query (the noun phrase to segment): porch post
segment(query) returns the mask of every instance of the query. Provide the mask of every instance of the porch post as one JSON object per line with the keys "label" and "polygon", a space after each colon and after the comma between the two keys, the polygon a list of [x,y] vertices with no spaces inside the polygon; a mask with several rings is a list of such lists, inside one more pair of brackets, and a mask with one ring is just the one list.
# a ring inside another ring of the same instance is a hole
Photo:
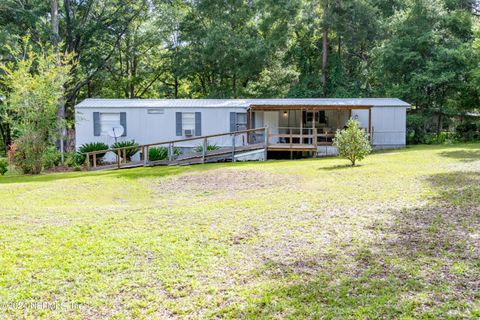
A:
{"label": "porch post", "polygon": [[86,155],[86,161],[87,169],[90,170],[90,153],[87,152]]}
{"label": "porch post", "polygon": [[337,109],[337,130],[340,129],[340,109]]}
{"label": "porch post", "polygon": [[368,127],[368,131],[370,138],[370,142],[372,142],[372,138],[371,131],[372,128],[371,121],[372,116],[371,107],[369,109],[369,114]]}
{"label": "porch post", "polygon": [[300,144],[303,144],[303,109],[300,109],[301,114],[300,117]]}
{"label": "porch post", "polygon": [[313,110],[313,114],[312,129],[312,133],[313,137],[312,138],[312,142],[313,142],[315,146],[317,141],[317,136],[315,128],[316,128],[316,112],[318,112],[317,110]]}
{"label": "porch post", "polygon": [[[252,110],[250,107],[249,112],[249,129],[253,129],[254,126],[252,122]],[[247,134],[247,141],[250,145],[252,142],[252,134],[253,133],[249,132]]]}
{"label": "porch post", "polygon": [[264,136],[265,134],[264,141],[264,145],[265,149],[264,154],[264,160],[266,161],[268,157],[268,151],[269,135],[269,131],[268,127],[265,127],[264,130]]}

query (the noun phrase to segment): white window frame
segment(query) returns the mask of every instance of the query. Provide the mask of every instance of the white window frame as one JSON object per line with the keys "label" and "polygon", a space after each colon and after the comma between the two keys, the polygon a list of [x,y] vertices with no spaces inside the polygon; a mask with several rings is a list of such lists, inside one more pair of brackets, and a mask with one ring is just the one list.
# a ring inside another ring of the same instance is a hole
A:
{"label": "white window frame", "polygon": [[182,112],[182,132],[184,132],[186,130],[191,130],[194,132],[195,130],[196,118],[195,112]]}
{"label": "white window frame", "polygon": [[[114,126],[118,126],[117,127],[121,125],[121,120],[120,112],[100,112],[99,116],[100,128],[100,133],[103,137],[104,136],[108,135],[108,130]],[[105,119],[103,118],[108,118],[106,117],[112,117],[109,119]],[[115,117],[115,119],[112,118]]]}

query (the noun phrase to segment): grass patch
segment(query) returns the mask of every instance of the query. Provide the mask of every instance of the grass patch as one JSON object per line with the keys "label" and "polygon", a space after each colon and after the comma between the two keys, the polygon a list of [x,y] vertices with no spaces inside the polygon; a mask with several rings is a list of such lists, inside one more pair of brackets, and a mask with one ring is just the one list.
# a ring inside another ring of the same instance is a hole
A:
{"label": "grass patch", "polygon": [[474,318],[480,316],[479,294],[480,280],[480,144],[444,146],[421,146],[374,154],[355,168],[345,167],[346,161],[336,158],[256,163],[212,164],[187,167],[161,167],[99,172],[0,177],[0,318],[119,318]]}

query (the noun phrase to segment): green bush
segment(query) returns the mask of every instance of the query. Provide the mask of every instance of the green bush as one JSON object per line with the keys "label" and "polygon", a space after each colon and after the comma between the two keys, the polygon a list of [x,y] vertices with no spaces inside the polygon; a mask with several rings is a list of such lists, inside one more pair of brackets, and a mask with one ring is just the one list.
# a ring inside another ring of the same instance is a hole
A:
{"label": "green bush", "polygon": [[[79,165],[85,163],[86,155],[85,153],[90,152],[100,151],[104,150],[108,150],[109,148],[107,144],[100,142],[91,142],[93,143],[88,143],[84,144],[79,148],[79,152],[75,154],[75,162]],[[105,155],[107,153],[100,153],[96,155],[97,163],[101,161],[101,160]],[[94,157],[90,157],[90,161],[94,161],[91,159]]]}
{"label": "green bush", "polygon": [[20,170],[23,174],[40,174],[43,166],[44,154],[47,148],[45,141],[45,137],[41,134],[33,132],[28,132],[19,138],[14,141],[15,149],[11,157],[16,169]]}
{"label": "green bush", "polygon": [[[220,147],[215,144],[207,144],[207,151],[212,151],[220,149]],[[203,145],[201,144],[202,145],[198,145],[195,149],[196,152],[203,152]]]}
{"label": "green bush", "polygon": [[347,124],[347,128],[343,130],[339,130],[338,129],[333,141],[333,145],[337,147],[339,155],[351,161],[353,167],[356,163],[356,162],[364,159],[371,151],[371,147],[368,134],[364,130],[359,128],[359,121],[352,119],[350,119]]}
{"label": "green bush", "polygon": [[407,113],[407,142],[409,144],[418,144],[424,142],[425,128],[425,123],[428,121],[429,117],[419,113],[413,113],[409,112],[411,113]]}
{"label": "green bush", "polygon": [[75,164],[80,166],[84,164],[85,164],[86,155],[85,155],[80,152],[76,152],[74,155],[74,160]]}
{"label": "green bush", "polygon": [[[164,147],[151,147],[153,148],[149,148],[149,161],[157,161],[164,160],[168,158],[168,148]],[[174,155],[178,155],[182,154],[182,152],[180,148],[175,147],[173,150]]]}
{"label": "green bush", "polygon": [[[132,147],[125,150],[126,161],[131,161],[131,159],[140,149],[134,147],[138,147],[138,143],[137,143],[133,140],[131,141],[127,141],[117,142],[113,144],[112,144],[111,148],[114,149],[129,147]],[[120,153],[120,154],[123,159],[123,157],[124,152],[122,149]]]}
{"label": "green bush", "polygon": [[168,149],[165,147],[152,147],[151,149],[150,147],[148,154],[150,162],[151,161],[158,161],[166,159],[168,156]]}
{"label": "green bush", "polygon": [[455,133],[451,132],[441,132],[437,133],[428,133],[424,135],[424,142],[427,144],[448,144],[457,142],[457,136]]}
{"label": "green bush", "polygon": [[3,175],[8,171],[8,163],[6,159],[0,159],[0,175],[4,176]]}
{"label": "green bush", "polygon": [[45,152],[43,156],[43,168],[45,169],[49,169],[53,168],[57,166],[61,163],[61,154],[54,146],[50,146]]}
{"label": "green bush", "polygon": [[65,155],[65,165],[70,168],[74,168],[78,166],[82,166],[85,162],[85,160],[86,156],[79,152],[70,152]]}
{"label": "green bush", "polygon": [[75,158],[75,152],[70,152],[65,154],[65,164],[66,166],[71,168],[72,167],[75,165],[76,165]]}
{"label": "green bush", "polygon": [[456,127],[456,131],[458,139],[462,141],[472,141],[479,140],[480,138],[480,124],[477,124],[473,122],[468,122],[459,125]]}

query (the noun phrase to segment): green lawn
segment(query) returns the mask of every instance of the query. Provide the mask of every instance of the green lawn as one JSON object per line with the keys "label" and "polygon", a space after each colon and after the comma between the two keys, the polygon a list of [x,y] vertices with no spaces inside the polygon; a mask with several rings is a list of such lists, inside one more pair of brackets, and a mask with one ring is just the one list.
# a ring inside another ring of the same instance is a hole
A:
{"label": "green lawn", "polygon": [[167,318],[332,318],[391,319],[480,318],[480,144],[446,146],[421,146],[375,154],[355,168],[345,166],[347,162],[338,158],[209,165],[186,167],[158,167],[105,172],[56,174],[33,177],[12,176],[0,178],[0,318],[96,319]]}

